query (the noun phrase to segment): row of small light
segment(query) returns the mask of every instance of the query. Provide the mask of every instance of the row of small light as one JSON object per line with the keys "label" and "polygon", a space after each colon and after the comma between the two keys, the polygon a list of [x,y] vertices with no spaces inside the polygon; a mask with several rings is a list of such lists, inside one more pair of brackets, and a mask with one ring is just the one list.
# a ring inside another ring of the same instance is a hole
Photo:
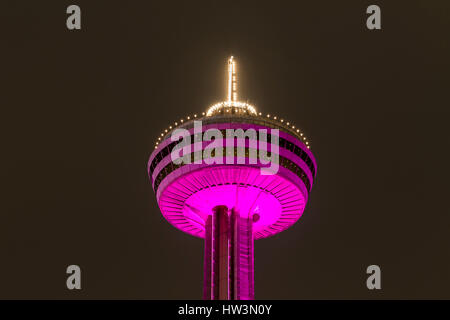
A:
{"label": "row of small light", "polygon": [[[220,102],[213,105],[209,108],[208,109],[206,113],[207,116],[211,116],[214,112],[215,111],[224,107],[232,107],[241,108],[250,113],[248,114],[252,114],[256,115],[257,113],[255,107],[249,104],[244,102],[234,101],[227,101],[223,102]],[[230,112],[228,108],[226,112]]]}
{"label": "row of small light", "polygon": [[[174,122],[174,126],[169,126],[169,128],[164,130],[160,135],[158,138],[158,139],[155,144],[155,149],[156,149],[164,136],[166,134],[171,130],[179,125],[183,124],[185,120],[181,118],[179,122]],[[195,119],[199,116],[196,114],[192,115],[194,116],[188,116],[186,117],[187,121],[192,120],[190,119]],[[202,112],[202,116],[205,116],[205,112]]]}
{"label": "row of small light", "polygon": [[[285,120],[276,116],[272,116],[268,113],[265,118],[273,119],[274,120],[278,120],[287,127],[297,133],[306,145],[308,149],[310,148],[309,143],[303,133],[297,128],[289,122],[285,122]],[[160,135],[157,140],[155,146],[156,150],[158,146],[164,136],[165,135],[171,130],[179,125],[183,124],[185,120],[181,118],[179,122],[174,122],[174,126],[169,126],[169,128],[164,130]],[[197,114],[192,115],[194,116],[188,116],[186,117],[187,121],[198,118]],[[257,113],[256,114],[256,110],[253,114],[263,117],[264,117],[261,112]],[[205,112],[202,112],[202,117],[206,115]],[[217,105],[213,105],[208,111],[212,110],[210,109],[214,107]],[[227,112],[229,112],[229,109],[227,109]]]}
{"label": "row of small light", "polygon": [[[295,125],[293,125],[289,122],[285,122],[285,120],[276,116],[272,116],[269,114],[267,114],[266,117],[267,118],[275,120],[278,120],[283,124],[290,129],[291,129],[297,133],[297,135],[300,135],[300,137],[306,145],[308,149],[310,148],[309,143],[304,135],[298,128],[296,129]],[[260,111],[257,115],[262,116],[262,114]]]}

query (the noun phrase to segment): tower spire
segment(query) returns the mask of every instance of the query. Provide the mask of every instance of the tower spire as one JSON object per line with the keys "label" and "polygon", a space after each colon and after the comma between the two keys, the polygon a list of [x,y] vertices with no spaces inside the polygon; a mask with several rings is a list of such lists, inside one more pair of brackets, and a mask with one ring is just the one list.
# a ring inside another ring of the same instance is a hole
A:
{"label": "tower spire", "polygon": [[257,115],[256,109],[251,105],[245,102],[238,101],[237,82],[237,69],[236,62],[233,56],[230,56],[228,60],[228,71],[227,94],[226,101],[220,102],[213,105],[208,108],[206,112],[206,116],[210,116],[216,113],[223,113],[236,114],[234,113],[242,114],[246,113],[252,115]]}
{"label": "tower spire", "polygon": [[236,102],[237,100],[237,79],[236,64],[233,56],[231,56],[228,61],[228,95],[227,100],[229,103],[232,102]]}

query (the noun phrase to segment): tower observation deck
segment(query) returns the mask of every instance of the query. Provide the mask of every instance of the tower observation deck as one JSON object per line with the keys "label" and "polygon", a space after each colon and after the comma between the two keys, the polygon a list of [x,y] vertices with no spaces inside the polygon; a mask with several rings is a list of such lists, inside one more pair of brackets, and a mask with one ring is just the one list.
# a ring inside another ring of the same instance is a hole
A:
{"label": "tower observation deck", "polygon": [[159,207],[166,220],[181,231],[205,239],[204,266],[204,299],[254,299],[254,240],[272,236],[290,227],[302,216],[317,172],[317,166],[308,141],[302,131],[289,121],[270,114],[262,115],[254,106],[238,100],[237,65],[232,56],[228,61],[227,101],[214,104],[201,114],[195,114],[176,121],[160,134],[148,163],[148,172]]}

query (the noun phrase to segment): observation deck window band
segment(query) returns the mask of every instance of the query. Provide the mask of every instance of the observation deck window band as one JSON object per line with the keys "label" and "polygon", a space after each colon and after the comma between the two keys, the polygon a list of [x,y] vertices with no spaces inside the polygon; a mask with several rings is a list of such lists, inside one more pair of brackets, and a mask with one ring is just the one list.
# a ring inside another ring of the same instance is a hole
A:
{"label": "observation deck window band", "polygon": [[[243,158],[250,159],[260,159],[260,150],[248,147],[239,147],[235,146],[233,151],[228,152],[227,147],[222,147],[222,156],[238,156],[238,151],[241,151],[243,154]],[[203,151],[192,152],[185,155],[180,159],[185,157],[190,158],[191,164],[195,164],[195,160],[203,160]],[[283,166],[288,169],[292,172],[295,171],[295,168],[300,166],[293,161],[287,158],[286,159],[285,163],[290,166],[288,167]],[[265,160],[269,161],[272,153],[269,151]],[[211,149],[211,157],[215,158],[215,149]],[[280,158],[284,158],[283,156],[279,155]],[[256,154],[256,158],[252,156]],[[165,169],[163,167],[160,172]],[[312,181],[314,181],[314,177],[312,177]],[[308,176],[308,182],[310,178]],[[267,154],[262,154],[265,156]],[[226,165],[226,163],[223,164]]]}
{"label": "observation deck window band", "polygon": [[[158,176],[155,180],[154,189],[156,193],[158,191],[159,185],[164,179],[169,174],[183,166],[184,165],[176,165],[172,163],[171,162],[172,166],[170,166],[170,164],[163,169],[158,175]],[[290,169],[287,164],[281,161],[280,165],[284,168],[288,170],[292,173],[298,176],[305,185],[307,189],[306,191],[309,193],[311,189],[308,178],[304,172],[299,168],[300,172],[294,172],[291,167]]]}
{"label": "observation deck window band", "polygon": [[[308,147],[310,146],[306,143],[305,138],[302,133],[298,133],[294,130],[288,127],[286,128],[278,123],[272,124],[274,123],[269,123],[265,122],[264,124],[257,123],[252,119],[248,119],[234,118],[227,117],[225,118],[215,117],[211,121],[206,120],[204,124],[206,125],[210,124],[229,123],[233,124],[233,123],[256,124],[264,126],[268,128],[276,129],[280,130],[286,134],[293,136],[296,138]],[[193,123],[191,120],[188,125],[184,126],[180,126],[180,128],[189,129],[193,129]],[[170,137],[171,132],[164,136],[163,141]],[[234,121],[230,121],[231,118]]]}
{"label": "observation deck window band", "polygon": [[[311,190],[312,186],[310,181],[305,172],[296,164],[290,160],[279,155],[279,165],[288,170],[299,177],[306,187],[308,194]],[[160,184],[164,178],[174,171],[186,165],[186,163],[176,164],[171,161],[160,171],[155,179],[154,184],[154,192],[156,193]],[[224,147],[221,154],[226,155],[226,147]],[[192,153],[191,153],[191,159],[196,156]],[[202,159],[207,159],[207,157],[203,157],[203,152],[202,154]],[[234,165],[239,165],[238,163]]]}
{"label": "observation deck window band", "polygon": [[[314,179],[316,174],[315,167],[312,160],[304,150],[297,145],[279,136],[279,147],[289,151],[297,155],[301,159],[302,159],[310,170],[312,175]],[[163,152],[170,156],[173,149],[180,141],[174,141],[169,144],[158,153],[154,158],[150,166],[150,176],[152,176],[154,170],[159,162],[160,162],[164,159]],[[225,138],[226,136],[226,129],[221,129],[220,131]],[[271,135],[269,132],[267,135],[267,141],[271,141]],[[190,137],[191,141],[195,141],[194,138],[194,133]],[[260,133],[257,130],[257,139]],[[289,144],[290,148],[285,147]],[[165,151],[163,150],[168,149]]]}
{"label": "observation deck window band", "polygon": [[[218,123],[246,123],[259,124],[264,125],[270,128],[277,129],[282,129],[303,141],[303,136],[298,132],[290,126],[286,125],[283,123],[273,119],[255,115],[251,116],[243,114],[237,117],[227,114],[222,115],[207,116],[195,119],[196,121],[201,121],[205,124]],[[194,119],[192,119],[180,124],[173,128],[173,130],[182,128],[187,129],[193,128]],[[163,136],[163,140],[169,136],[170,132]]]}
{"label": "observation deck window band", "polygon": [[[314,166],[311,160],[308,156],[302,149],[295,145],[291,146],[289,149],[285,148],[284,147],[281,142],[282,137],[281,139],[280,137],[280,143],[279,147],[286,151],[290,151],[291,153],[295,153],[306,165],[310,170],[314,180],[315,178],[314,174],[315,176]],[[159,155],[153,160],[157,160],[154,165],[153,162],[150,169],[150,176],[152,176],[155,168],[160,161],[164,158],[159,159]],[[178,142],[177,142],[169,147],[171,147],[169,154],[171,153],[173,148]],[[268,154],[272,154],[269,151]]]}

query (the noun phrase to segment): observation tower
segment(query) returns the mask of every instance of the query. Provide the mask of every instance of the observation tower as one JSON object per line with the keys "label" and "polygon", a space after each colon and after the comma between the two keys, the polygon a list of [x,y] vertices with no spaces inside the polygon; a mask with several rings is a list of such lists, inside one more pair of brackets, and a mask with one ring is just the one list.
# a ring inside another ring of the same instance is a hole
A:
{"label": "observation tower", "polygon": [[234,57],[229,57],[228,65],[227,100],[213,105],[201,114],[194,114],[177,120],[160,134],[148,163],[148,172],[159,207],[165,219],[179,230],[204,239],[204,299],[237,300],[254,299],[254,240],[272,236],[290,227],[300,218],[305,208],[317,170],[317,166],[308,141],[302,131],[288,120],[275,115],[258,113],[253,105],[238,100],[237,67]]}

